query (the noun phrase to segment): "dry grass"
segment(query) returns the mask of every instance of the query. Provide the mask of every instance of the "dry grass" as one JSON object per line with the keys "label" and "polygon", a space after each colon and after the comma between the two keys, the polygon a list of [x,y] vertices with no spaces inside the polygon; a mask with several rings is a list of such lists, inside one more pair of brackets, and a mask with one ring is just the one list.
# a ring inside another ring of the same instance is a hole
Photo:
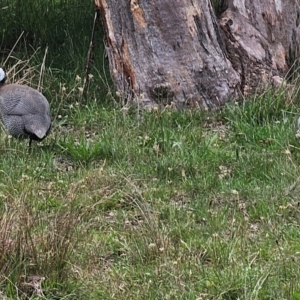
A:
{"label": "dry grass", "polygon": [[[0,193],[0,291],[11,299],[29,299],[35,297],[50,299],[299,299],[299,243],[298,239],[299,209],[298,203],[299,153],[299,141],[295,137],[295,122],[298,112],[296,91],[291,102],[287,91],[269,91],[243,104],[230,106],[212,114],[193,111],[175,112],[168,109],[137,113],[130,109],[124,110],[116,106],[100,106],[96,98],[80,106],[78,91],[83,81],[73,73],[73,85],[57,80],[51,71],[40,67],[31,67],[31,61],[21,61],[8,70],[13,79],[34,86],[41,82],[46,86],[44,92],[53,95],[49,99],[55,121],[53,132],[43,143],[34,145],[32,154],[27,154],[27,144],[10,138],[1,130]],[[15,61],[12,56],[7,65]]]}

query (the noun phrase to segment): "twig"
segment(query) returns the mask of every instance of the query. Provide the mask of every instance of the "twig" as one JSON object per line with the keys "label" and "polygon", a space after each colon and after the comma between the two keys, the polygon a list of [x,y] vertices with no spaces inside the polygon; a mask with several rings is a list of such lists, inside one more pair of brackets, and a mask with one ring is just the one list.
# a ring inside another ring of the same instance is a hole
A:
{"label": "twig", "polygon": [[43,59],[42,65],[41,66],[39,79],[38,88],[39,91],[42,92],[41,85],[42,87],[43,81],[43,74],[45,70],[45,63],[48,50],[48,47],[46,47],[45,52]]}
{"label": "twig", "polygon": [[24,34],[24,30],[20,35],[13,47],[10,52],[3,64],[4,66],[10,57],[16,46],[23,35]]}
{"label": "twig", "polygon": [[100,10],[96,9],[94,17],[93,25],[92,30],[90,43],[85,66],[85,72],[84,76],[83,89],[81,99],[85,98],[90,77],[89,79],[89,77],[91,66],[91,61],[93,53],[94,44],[95,36],[95,31],[96,25],[99,15],[99,11]]}

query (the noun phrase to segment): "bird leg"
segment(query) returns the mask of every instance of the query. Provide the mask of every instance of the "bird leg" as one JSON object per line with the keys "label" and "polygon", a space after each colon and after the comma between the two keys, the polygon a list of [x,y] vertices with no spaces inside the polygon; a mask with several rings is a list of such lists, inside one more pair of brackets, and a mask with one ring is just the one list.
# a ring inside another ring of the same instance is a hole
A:
{"label": "bird leg", "polygon": [[31,151],[31,147],[32,139],[33,138],[29,137],[29,154]]}

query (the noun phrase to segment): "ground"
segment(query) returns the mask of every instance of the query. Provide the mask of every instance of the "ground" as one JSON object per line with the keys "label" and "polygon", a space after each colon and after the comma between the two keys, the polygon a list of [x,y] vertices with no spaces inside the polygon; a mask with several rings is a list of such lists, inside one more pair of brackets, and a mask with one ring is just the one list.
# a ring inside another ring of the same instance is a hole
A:
{"label": "ground", "polygon": [[[34,144],[32,152],[28,153],[27,143],[15,140],[1,133],[0,191],[1,205],[0,247],[1,287],[2,293],[14,299],[38,295],[38,285],[46,299],[300,299],[299,273],[299,177],[300,141],[295,137],[298,114],[297,98],[290,102],[283,90],[267,92],[244,103],[232,103],[219,112],[177,111],[168,108],[144,112],[115,105],[101,105],[97,99],[84,103],[62,104],[59,110],[53,109],[55,123],[51,135],[40,144]],[[33,275],[42,282],[34,286],[31,279]]]}

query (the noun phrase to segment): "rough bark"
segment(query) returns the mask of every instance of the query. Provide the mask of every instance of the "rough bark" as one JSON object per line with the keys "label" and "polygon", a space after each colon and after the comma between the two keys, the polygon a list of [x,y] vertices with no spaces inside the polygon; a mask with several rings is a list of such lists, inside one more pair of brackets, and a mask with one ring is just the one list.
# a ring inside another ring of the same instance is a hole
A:
{"label": "rough bark", "polygon": [[300,3],[295,0],[229,0],[225,5],[226,9],[220,16],[219,23],[223,33],[226,46],[226,52],[231,63],[235,71],[239,74],[240,80],[240,88],[243,96],[253,92],[262,84],[271,82],[276,84],[279,77],[284,77],[287,73],[293,62],[298,51],[300,32],[299,24],[300,20]]}
{"label": "rough bark", "polygon": [[106,34],[106,43],[112,77],[120,94],[129,100],[133,99],[144,105],[167,104],[173,103],[179,108],[187,106],[195,106],[212,109],[225,103],[228,99],[253,92],[262,83],[267,83],[274,76],[283,76],[288,71],[292,50],[298,46],[299,36],[299,7],[295,0],[232,0],[224,1],[224,10],[218,21],[209,0],[95,0],[96,7],[100,10]]}

